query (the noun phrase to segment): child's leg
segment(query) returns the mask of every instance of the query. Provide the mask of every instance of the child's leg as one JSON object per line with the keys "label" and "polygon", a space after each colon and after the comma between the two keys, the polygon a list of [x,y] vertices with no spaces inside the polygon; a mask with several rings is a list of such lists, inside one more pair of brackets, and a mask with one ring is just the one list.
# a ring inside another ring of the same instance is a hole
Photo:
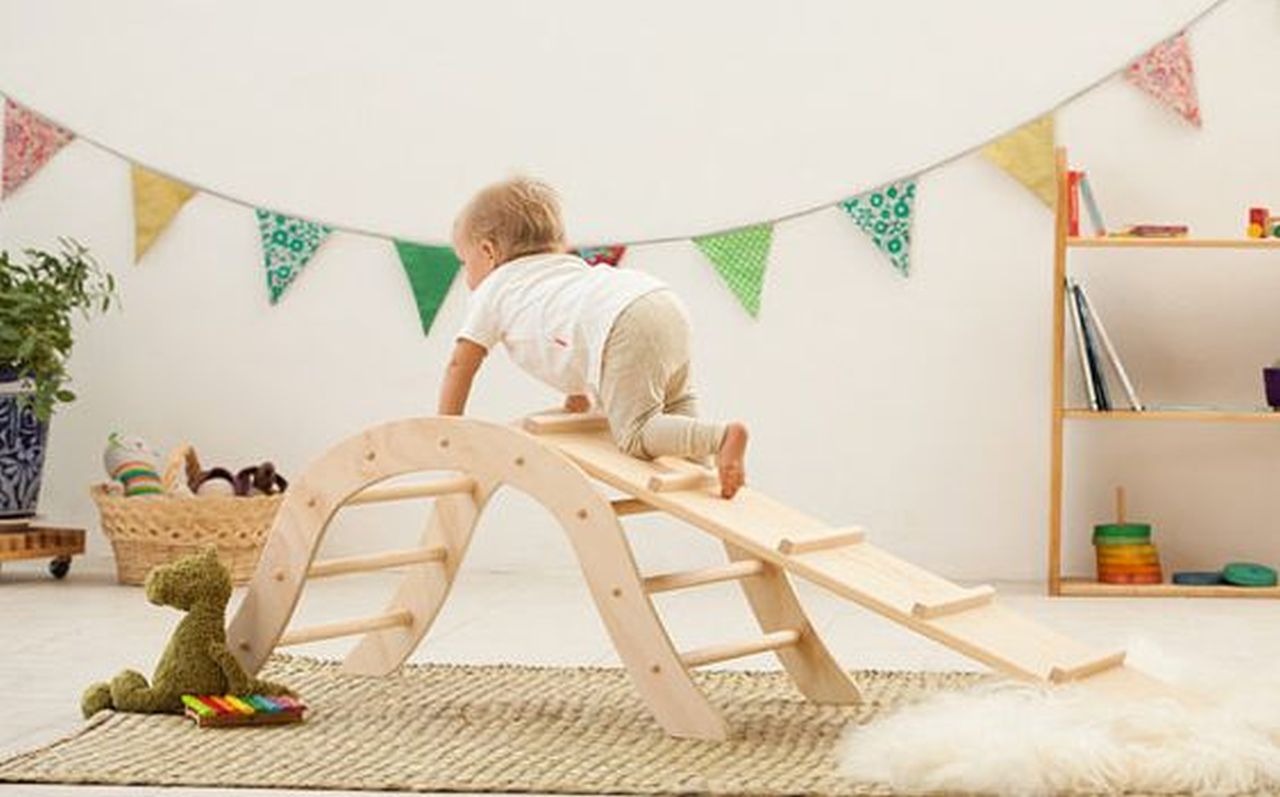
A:
{"label": "child's leg", "polygon": [[702,458],[718,453],[724,433],[723,425],[701,421],[694,417],[695,400],[688,390],[689,336],[688,324],[678,303],[668,291],[659,291],[638,299],[618,318],[606,344],[600,391],[600,397],[614,437],[620,449],[629,455],[646,458],[668,455]]}
{"label": "child's leg", "polygon": [[725,424],[698,421],[698,403],[692,387],[690,362],[686,362],[676,369],[666,386],[662,409],[645,424],[642,434],[645,450],[660,450],[664,453],[675,452],[679,455],[705,463],[720,449],[725,432]]}
{"label": "child's leg", "polygon": [[[722,496],[730,499],[745,482],[745,453],[748,436],[745,426],[740,423],[731,423],[720,427],[719,442],[716,452],[715,463],[719,473]],[[670,386],[667,402],[664,409],[668,417],[678,415],[697,416],[697,401],[692,389],[689,364],[678,371]],[[705,465],[707,457],[700,457]]]}

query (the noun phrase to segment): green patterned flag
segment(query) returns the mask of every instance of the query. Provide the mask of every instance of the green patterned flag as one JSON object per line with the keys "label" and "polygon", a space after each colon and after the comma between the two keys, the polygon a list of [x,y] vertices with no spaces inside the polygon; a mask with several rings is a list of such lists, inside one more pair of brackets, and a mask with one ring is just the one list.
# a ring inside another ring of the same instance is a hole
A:
{"label": "green patterned flag", "polygon": [[460,262],[451,248],[443,246],[427,246],[395,240],[395,247],[409,280],[417,305],[424,334],[428,334],[434,319],[446,296],[460,267]]}
{"label": "green patterned flag", "polygon": [[768,223],[695,238],[694,243],[712,263],[719,274],[752,317],[758,316],[764,275],[772,237],[772,224]]}
{"label": "green patterned flag", "polygon": [[328,226],[256,208],[262,243],[270,301],[275,305],[333,229]]}
{"label": "green patterned flag", "polygon": [[845,200],[838,204],[871,239],[875,245],[886,253],[895,268],[905,277],[909,275],[910,236],[916,184],[914,178],[890,184]]}

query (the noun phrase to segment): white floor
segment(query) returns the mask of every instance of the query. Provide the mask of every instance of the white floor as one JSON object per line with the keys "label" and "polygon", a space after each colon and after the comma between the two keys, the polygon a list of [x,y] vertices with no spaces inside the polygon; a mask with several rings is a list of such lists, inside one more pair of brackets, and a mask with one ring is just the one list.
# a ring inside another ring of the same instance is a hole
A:
{"label": "white floor", "polygon": [[[38,563],[7,563],[0,575],[0,695],[0,754],[37,746],[78,726],[78,697],[85,686],[128,666],[149,673],[178,615],[147,603],[140,588],[116,585],[110,561],[77,559],[67,580],[55,583]],[[464,572],[432,632],[414,657],[414,661],[568,664],[617,664],[617,660],[577,572],[534,573]],[[1280,602],[1267,600],[1047,599],[1040,584],[996,584],[1005,603],[1084,641],[1105,647],[1124,646],[1138,638],[1174,655],[1190,654],[1239,668],[1271,667],[1280,654]],[[930,669],[976,669],[966,659],[819,590],[797,585],[813,621],[845,668]],[[660,597],[659,607],[680,649],[758,634],[735,585],[720,585]],[[363,615],[379,610],[396,582],[394,572],[315,582],[304,595],[296,622],[306,624]],[[0,794],[67,795],[136,795],[166,790],[131,788],[0,786]],[[299,653],[338,658],[351,643],[339,640],[294,649]],[[184,793],[280,796],[295,792],[182,789]],[[772,669],[771,657],[757,656],[728,666]]]}

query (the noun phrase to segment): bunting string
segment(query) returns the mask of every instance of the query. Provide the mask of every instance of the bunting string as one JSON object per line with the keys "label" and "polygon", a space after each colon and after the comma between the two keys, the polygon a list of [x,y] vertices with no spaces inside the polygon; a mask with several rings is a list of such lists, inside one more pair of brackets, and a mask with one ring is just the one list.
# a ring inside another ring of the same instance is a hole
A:
{"label": "bunting string", "polygon": [[[912,178],[892,180],[844,199],[812,205],[751,225],[690,235],[670,235],[578,248],[577,253],[590,263],[617,267],[630,247],[692,240],[750,315],[757,315],[775,225],[832,208],[840,208],[864,231],[904,277],[910,273],[911,227],[919,177],[978,151],[1018,179],[1044,201],[1052,203],[1053,112],[1119,74],[1199,127],[1201,119],[1186,31],[1227,1],[1215,0],[1186,23],[1182,31],[1126,61],[1124,65],[1069,95],[1050,109],[993,139],[943,157],[918,169]],[[292,213],[283,208],[265,209],[230,194],[175,178],[96,140],[80,136],[82,140],[131,164],[135,206],[135,257],[140,258],[196,191],[254,210],[259,223],[270,302],[277,303],[331,233],[337,230],[393,242],[413,290],[424,332],[428,330],[459,268],[448,246],[413,241],[409,238]],[[8,197],[77,135],[51,118],[36,113],[5,91],[5,145],[1,196]]]}

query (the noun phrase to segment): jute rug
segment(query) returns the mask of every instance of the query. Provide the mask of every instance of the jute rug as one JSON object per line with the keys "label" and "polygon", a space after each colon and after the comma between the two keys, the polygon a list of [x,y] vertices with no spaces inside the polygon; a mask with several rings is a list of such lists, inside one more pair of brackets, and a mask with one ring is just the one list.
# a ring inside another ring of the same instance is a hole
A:
{"label": "jute rug", "polygon": [[0,762],[0,782],[20,782],[375,790],[645,794],[836,795],[888,793],[884,784],[852,783],[838,776],[832,749],[847,722],[866,723],[894,708],[939,690],[961,689],[981,681],[981,676],[957,673],[855,672],[866,699],[859,706],[816,706],[805,701],[781,672],[698,672],[697,681],[731,724],[733,739],[718,743],[668,738],[653,721],[621,668],[414,665],[387,679],[340,675],[337,663],[278,655],[268,663],[265,676],[292,685],[311,707],[306,723],[291,726],[200,730],[180,717],[102,712],[70,737]]}

